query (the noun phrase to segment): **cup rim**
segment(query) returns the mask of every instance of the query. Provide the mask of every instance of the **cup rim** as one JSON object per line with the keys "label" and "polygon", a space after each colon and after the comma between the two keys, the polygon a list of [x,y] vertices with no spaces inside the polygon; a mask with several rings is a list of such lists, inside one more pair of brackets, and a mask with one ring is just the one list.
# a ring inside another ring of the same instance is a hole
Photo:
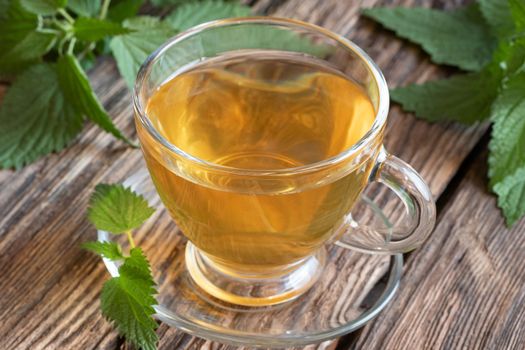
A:
{"label": "cup rim", "polygon": [[[358,46],[350,40],[325,28],[299,20],[266,16],[249,16],[216,20],[204,23],[193,27],[174,36],[161,45],[158,49],[149,55],[140,68],[133,88],[133,106],[138,119],[153,139],[170,152],[174,153],[185,160],[212,171],[231,174],[250,176],[286,176],[317,171],[339,164],[360,151],[367,145],[373,141],[383,128],[386,122],[389,105],[389,92],[385,78],[376,63]],[[266,24],[281,25],[289,27],[297,27],[319,33],[334,40],[356,54],[365,64],[372,75],[379,91],[378,106],[372,126],[359,140],[350,147],[331,157],[314,163],[293,167],[278,169],[246,169],[227,166],[208,161],[192,155],[171,143],[158,132],[149,119],[140,98],[141,88],[148,77],[155,61],[170,48],[180,42],[207,29],[223,27],[239,24]]]}

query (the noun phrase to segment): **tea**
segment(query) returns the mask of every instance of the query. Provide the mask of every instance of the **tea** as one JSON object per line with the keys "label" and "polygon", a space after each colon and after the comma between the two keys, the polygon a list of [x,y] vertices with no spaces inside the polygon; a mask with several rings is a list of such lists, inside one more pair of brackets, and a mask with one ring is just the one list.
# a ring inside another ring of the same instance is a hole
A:
{"label": "tea", "polygon": [[273,171],[309,165],[335,156],[351,147],[370,129],[375,117],[374,105],[361,87],[341,74],[313,59],[290,53],[266,53],[245,51],[198,64],[168,80],[151,95],[146,107],[146,113],[154,127],[166,140],[191,156],[203,161],[236,169],[236,176],[211,172],[200,166],[167,161],[158,148],[139,126],[146,161],[154,182],[165,205],[185,235],[214,262],[232,271],[266,272],[300,260],[311,254],[339,231],[366,182],[374,162],[371,156],[360,161],[359,166],[348,169],[341,168],[337,177],[318,174],[318,180],[307,186],[290,174],[267,182],[250,179],[242,170]]}

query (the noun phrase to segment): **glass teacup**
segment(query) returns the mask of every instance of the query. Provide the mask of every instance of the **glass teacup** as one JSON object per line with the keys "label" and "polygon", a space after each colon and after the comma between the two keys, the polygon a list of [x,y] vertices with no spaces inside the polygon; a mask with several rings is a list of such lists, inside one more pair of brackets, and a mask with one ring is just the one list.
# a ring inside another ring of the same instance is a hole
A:
{"label": "glass teacup", "polygon": [[[366,252],[391,254],[415,249],[430,233],[435,221],[435,208],[428,186],[410,166],[385,151],[382,144],[389,103],[388,87],[379,69],[363,51],[350,41],[317,26],[293,20],[260,17],[222,20],[198,26],[171,39],[150,56],[140,70],[135,87],[134,102],[137,130],[148,169],[162,201],[189,241],[186,250],[186,263],[190,275],[199,286],[214,297],[236,304],[254,306],[277,304],[297,297],[310,288],[322,272],[325,260],[324,245],[332,243]],[[367,184],[373,181],[385,184],[403,201],[407,214],[404,225],[386,231],[358,225],[352,218],[351,211]]]}

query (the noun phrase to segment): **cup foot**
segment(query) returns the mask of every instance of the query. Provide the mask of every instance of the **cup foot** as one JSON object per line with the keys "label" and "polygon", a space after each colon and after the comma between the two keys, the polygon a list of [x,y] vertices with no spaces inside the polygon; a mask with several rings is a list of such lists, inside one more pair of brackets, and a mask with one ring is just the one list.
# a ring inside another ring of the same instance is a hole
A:
{"label": "cup foot", "polygon": [[326,255],[324,248],[319,250],[316,254],[305,259],[292,268],[287,268],[284,273],[267,276],[247,276],[243,278],[227,273],[219,267],[189,241],[186,247],[185,258],[186,266],[190,275],[196,284],[209,294],[223,301],[234,304],[246,306],[268,306],[283,303],[295,299],[305,292],[319,279],[325,263]]}

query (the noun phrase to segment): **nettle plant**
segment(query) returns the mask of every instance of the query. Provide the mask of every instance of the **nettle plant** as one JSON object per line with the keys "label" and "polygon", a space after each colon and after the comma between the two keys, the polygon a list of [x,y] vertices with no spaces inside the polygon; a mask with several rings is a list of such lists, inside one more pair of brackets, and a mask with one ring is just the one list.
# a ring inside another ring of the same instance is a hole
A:
{"label": "nettle plant", "polygon": [[94,65],[96,58],[102,55],[110,55],[115,58],[119,71],[131,89],[140,66],[147,56],[173,35],[200,23],[221,18],[245,16],[251,14],[251,9],[239,3],[219,0],[191,1],[175,0],[154,0],[152,5],[163,7],[159,8],[150,6],[150,12],[168,13],[162,17],[137,14],[143,5],[144,0],[0,0],[0,78],[11,83],[0,106],[0,168],[20,168],[49,153],[59,151],[66,147],[82,129],[86,119],[129,145],[135,146],[115,125],[91,87],[86,71]]}
{"label": "nettle plant", "polygon": [[475,3],[452,11],[443,11],[424,8],[405,8],[401,7],[364,9],[364,15],[380,23],[400,36],[420,45],[430,56],[433,62],[457,67],[467,73],[454,75],[447,79],[406,86],[391,90],[391,98],[405,109],[429,121],[447,120],[470,124],[486,121],[492,122],[491,139],[489,145],[489,183],[491,190],[498,195],[498,203],[509,227],[525,214],[525,0],[479,0]]}
{"label": "nettle plant", "polygon": [[103,242],[99,241],[87,242],[83,244],[83,248],[119,264],[119,275],[106,281],[103,287],[100,298],[102,314],[109,320],[126,339],[138,348],[149,350],[155,350],[158,339],[156,332],[157,323],[152,317],[155,312],[154,307],[157,303],[155,296],[157,292],[149,261],[141,248],[136,246],[131,232],[141,226],[155,211],[142,196],[119,184],[98,184],[92,194],[88,211],[88,219],[97,229],[109,232],[113,235],[126,235],[129,246],[129,253],[125,254],[120,244],[111,241]]}

